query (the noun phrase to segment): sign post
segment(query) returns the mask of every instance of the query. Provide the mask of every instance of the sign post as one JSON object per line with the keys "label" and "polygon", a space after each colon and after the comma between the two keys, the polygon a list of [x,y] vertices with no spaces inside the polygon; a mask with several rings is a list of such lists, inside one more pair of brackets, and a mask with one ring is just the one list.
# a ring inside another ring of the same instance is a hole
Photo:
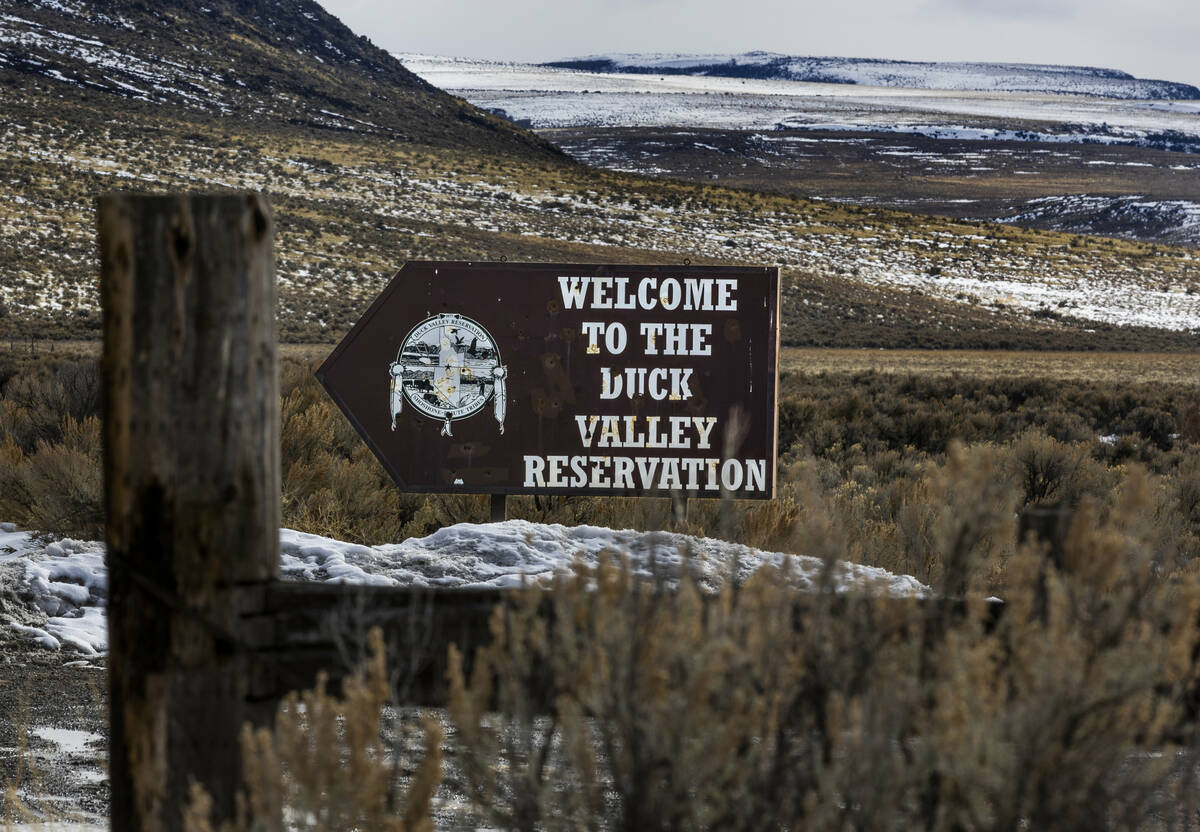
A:
{"label": "sign post", "polygon": [[544,494],[772,498],[775,488],[779,276],[776,268],[421,262],[406,264],[317,372],[319,379],[402,489],[420,492],[512,494]]}

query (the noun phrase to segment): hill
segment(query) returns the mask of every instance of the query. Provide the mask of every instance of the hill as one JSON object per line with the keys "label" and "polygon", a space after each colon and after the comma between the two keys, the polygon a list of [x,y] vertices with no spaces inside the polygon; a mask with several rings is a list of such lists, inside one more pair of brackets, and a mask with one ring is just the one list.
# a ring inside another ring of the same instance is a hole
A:
{"label": "hill", "polygon": [[0,15],[1,94],[7,118],[0,126],[0,171],[7,198],[0,206],[0,339],[94,339],[99,331],[93,199],[108,189],[252,189],[268,193],[276,212],[280,334],[289,341],[327,342],[339,339],[405,259],[778,264],[784,268],[784,342],[810,345],[1099,349],[1192,349],[1200,314],[1200,263],[1190,251],[838,206],[784,194],[763,194],[702,183],[673,182],[582,167],[536,136],[423,83],[309,1],[227,0],[206,4],[25,0]]}
{"label": "hill", "polygon": [[215,0],[203,3],[118,0],[13,0],[0,18],[0,77],[7,99],[37,103],[48,115],[64,108],[92,109],[102,119],[105,112],[213,120],[212,125],[238,124],[259,127],[267,123],[373,134],[391,141],[455,147],[495,146],[517,152],[553,153],[551,146],[432,87],[362,36],[357,35],[312,0]]}
{"label": "hill", "polygon": [[737,55],[637,54],[598,55],[547,62],[543,66],[601,72],[671,74],[766,79],[920,89],[1061,93],[1120,99],[1157,100],[1200,99],[1200,89],[1189,84],[1136,78],[1120,70],[1091,67],[1005,63],[963,62],[920,62],[855,58],[793,56],[757,51]]}
{"label": "hill", "polygon": [[400,55],[406,66],[432,83],[535,130],[581,162],[614,170],[896,209],[963,219],[984,219],[1048,229],[1195,246],[1200,243],[1200,163],[1200,102],[1128,100],[1040,92],[921,90],[690,75],[595,72],[422,55]]}

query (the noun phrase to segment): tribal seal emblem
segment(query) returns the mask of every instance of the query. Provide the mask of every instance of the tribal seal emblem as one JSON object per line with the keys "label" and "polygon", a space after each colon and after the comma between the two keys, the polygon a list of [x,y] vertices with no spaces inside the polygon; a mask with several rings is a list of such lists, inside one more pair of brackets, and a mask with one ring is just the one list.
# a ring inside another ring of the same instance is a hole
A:
{"label": "tribal seal emblem", "polygon": [[457,314],[439,314],[417,324],[402,342],[395,362],[390,365],[390,407],[393,432],[406,399],[420,413],[443,422],[441,436],[452,436],[451,422],[476,415],[491,399],[500,434],[504,432],[507,369],[502,363],[494,340],[484,327],[475,321]]}

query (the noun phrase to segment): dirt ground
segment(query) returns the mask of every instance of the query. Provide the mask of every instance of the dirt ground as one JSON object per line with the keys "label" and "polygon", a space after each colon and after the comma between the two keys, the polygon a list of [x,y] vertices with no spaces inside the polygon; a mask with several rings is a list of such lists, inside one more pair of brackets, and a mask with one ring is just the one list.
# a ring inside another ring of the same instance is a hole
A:
{"label": "dirt ground", "polygon": [[0,636],[0,829],[8,823],[41,823],[59,821],[95,821],[107,818],[108,811],[106,679],[102,660],[83,661],[77,654],[43,649]]}

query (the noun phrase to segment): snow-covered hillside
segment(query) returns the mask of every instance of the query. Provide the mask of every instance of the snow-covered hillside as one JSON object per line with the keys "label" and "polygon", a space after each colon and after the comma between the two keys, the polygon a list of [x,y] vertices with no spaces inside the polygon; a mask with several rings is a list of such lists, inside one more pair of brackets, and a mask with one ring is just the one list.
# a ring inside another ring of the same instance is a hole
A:
{"label": "snow-covered hillside", "polygon": [[[790,566],[796,588],[810,590],[825,566],[816,558],[767,552],[738,544],[665,532],[640,532],[584,526],[568,527],[512,520],[493,524],[459,524],[397,544],[369,547],[284,529],[280,533],[282,574],[285,579],[374,585],[457,588],[516,588],[525,584],[545,582],[577,561],[593,566],[606,551],[628,557],[635,574],[675,580],[685,568],[706,590],[717,590],[732,574],[740,582],[764,565]],[[65,539],[48,543],[9,524],[0,524],[0,625],[49,649],[64,649],[89,657],[107,652],[105,613],[107,586],[103,543]],[[931,589],[914,578],[856,564],[840,563],[831,578],[840,591],[857,588],[903,596],[927,596]]]}
{"label": "snow-covered hillside", "polygon": [[640,74],[573,70],[543,66],[402,54],[397,56],[407,68],[436,86],[525,125],[540,129],[579,127],[665,127],[758,130],[798,129],[883,131],[936,137],[987,140],[1129,144],[1176,150],[1200,151],[1200,101],[1126,100],[1035,91],[932,89],[679,74]]}
{"label": "snow-covered hillside", "polygon": [[602,72],[629,73],[662,73],[817,82],[933,90],[1007,91],[1087,95],[1118,99],[1200,99],[1200,90],[1190,84],[1140,79],[1120,70],[1091,67],[1005,63],[959,62],[919,62],[854,58],[794,56],[758,51],[739,54],[672,54],[654,53],[595,55],[549,62],[546,66]]}
{"label": "snow-covered hillside", "polygon": [[1152,200],[1139,196],[1112,197],[1104,195],[1070,194],[1036,198],[1027,201],[1023,210],[999,221],[1017,224],[1030,224],[1037,222],[1040,226],[1101,234],[1119,234],[1122,230],[1135,225],[1144,228],[1162,228],[1159,238],[1169,242],[1200,246],[1200,202],[1184,200]]}
{"label": "snow-covered hillside", "polygon": [[80,117],[59,101],[84,102],[96,108],[98,116],[85,111],[84,117],[120,120],[164,105],[171,118],[153,117],[156,126],[180,118],[197,120],[196,134],[204,134],[207,119],[240,118],[264,128],[268,122],[360,133],[478,147],[499,141],[519,150],[530,150],[529,137],[519,132],[479,127],[476,113],[415,78],[391,56],[345,26],[315,0],[282,0],[248,3],[237,0],[161,3],[129,0],[0,0],[0,88],[4,88],[6,122],[22,122],[12,104],[24,93],[40,100],[47,117]]}
{"label": "snow-covered hillside", "polygon": [[[950,228],[926,223],[900,228],[886,217],[856,219],[853,226],[831,223],[824,211],[749,212],[721,207],[688,210],[655,201],[634,208],[625,192],[556,194],[552,190],[411,169],[382,172],[374,158],[339,161],[334,179],[306,160],[248,149],[222,156],[203,144],[174,145],[171,168],[154,168],[144,181],[164,190],[202,181],[249,189],[271,189],[277,200],[334,201],[343,212],[364,205],[364,216],[416,235],[455,240],[462,229],[664,252],[689,252],[689,256],[728,260],[735,240],[738,260],[799,267],[855,283],[920,291],[925,296],[966,303],[972,307],[1028,315],[1048,308],[1071,318],[1123,326],[1144,326],[1179,331],[1200,330],[1200,292],[1195,291],[1198,257],[1194,252],[1133,258],[1106,248],[1054,250],[1029,246],[986,229]],[[363,251],[359,236],[332,253],[293,226],[283,228],[278,243],[280,291],[286,306],[311,303],[311,315],[325,315],[358,286],[366,286],[362,303],[368,301],[392,272],[378,274],[379,283],[363,283],[361,268],[346,264],[348,256]],[[35,136],[0,123],[0,159],[31,158],[64,168],[98,190],[115,175],[142,175],[148,168],[128,147],[65,129],[42,128]],[[94,252],[94,226],[80,221],[74,237],[48,237],[37,259],[11,282],[0,281],[0,299],[11,312],[22,308],[22,287],[63,286],[61,291],[25,295],[46,306],[65,296],[93,304],[94,267],[80,268]],[[0,238],[15,241],[34,239],[56,225],[72,203],[47,193],[29,200],[0,223]],[[822,303],[789,284],[783,290],[785,307]],[[902,307],[869,310],[884,324],[900,319]],[[287,170],[285,177],[269,176],[271,170]],[[364,233],[346,224],[346,234]],[[313,261],[316,251],[328,262]]]}

